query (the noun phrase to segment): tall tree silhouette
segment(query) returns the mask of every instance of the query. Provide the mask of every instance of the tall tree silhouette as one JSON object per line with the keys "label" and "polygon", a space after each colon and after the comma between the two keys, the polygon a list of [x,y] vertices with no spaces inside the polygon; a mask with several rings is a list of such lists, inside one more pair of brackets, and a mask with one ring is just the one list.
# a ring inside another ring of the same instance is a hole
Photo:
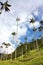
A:
{"label": "tall tree silhouette", "polygon": [[[36,34],[36,32],[37,30],[34,25],[35,21],[33,18],[30,20],[30,23],[34,24],[33,25],[34,37]],[[38,50],[38,43],[36,39],[36,44]],[[35,37],[34,38],[35,40]]]}
{"label": "tall tree silhouette", "polygon": [[[16,18],[17,26],[16,33],[17,31],[17,37],[16,38],[18,39],[18,23],[20,20],[20,18],[18,17]],[[16,58],[16,50],[15,52],[15,60]],[[16,41],[18,44],[18,40],[16,40]]]}
{"label": "tall tree silhouette", "polygon": [[[2,57],[3,53],[1,53],[1,59],[2,61]],[[0,48],[3,48],[3,46],[0,46]]]}
{"label": "tall tree silhouette", "polygon": [[8,8],[12,6],[9,4],[8,5],[8,1],[7,1],[4,3],[0,2],[0,7],[1,5],[0,10],[0,15],[3,9],[5,9],[5,11],[9,12],[11,10]]}
{"label": "tall tree silhouette", "polygon": [[43,20],[42,21],[41,19],[40,24],[43,25]]}
{"label": "tall tree silhouette", "polygon": [[[12,32],[11,35],[13,36],[13,40],[14,40],[14,36],[17,34],[14,32]],[[16,58],[16,50],[15,52],[15,60]],[[12,55],[11,56],[12,58]]]}
{"label": "tall tree silhouette", "polygon": [[26,53],[27,51],[27,37],[25,37],[26,49]]}
{"label": "tall tree silhouette", "polygon": [[[10,43],[7,43],[3,42],[2,44],[6,46],[6,50],[10,45],[11,47]],[[7,57],[8,53],[6,53],[6,59],[7,61]]]}
{"label": "tall tree silhouette", "polygon": [[22,61],[23,59],[23,45],[20,41],[20,44],[22,48],[21,52],[22,56]]}
{"label": "tall tree silhouette", "polygon": [[[41,32],[43,32],[43,27],[42,24],[39,28],[38,26],[38,31]],[[41,34],[42,42],[43,44],[43,33]]]}
{"label": "tall tree silhouette", "polygon": [[[18,24],[20,20],[20,18],[18,16],[16,19],[17,25],[17,30],[16,28],[17,35],[17,39],[18,37]],[[17,41],[18,43],[18,40]]]}

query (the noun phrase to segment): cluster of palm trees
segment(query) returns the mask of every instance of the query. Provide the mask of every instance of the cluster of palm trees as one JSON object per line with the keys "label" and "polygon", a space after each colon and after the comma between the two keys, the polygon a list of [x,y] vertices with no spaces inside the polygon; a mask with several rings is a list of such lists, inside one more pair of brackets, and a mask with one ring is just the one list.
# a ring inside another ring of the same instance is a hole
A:
{"label": "cluster of palm trees", "polygon": [[[6,50],[10,45],[11,47],[10,43],[6,43],[4,41],[0,47],[1,48],[3,48],[3,45],[5,45]],[[3,53],[1,53],[1,59],[3,59]],[[6,61],[7,59],[7,54],[9,53],[6,53]],[[8,50],[7,49],[7,51],[8,51]]]}
{"label": "cluster of palm trees", "polygon": [[[37,28],[34,26],[35,20],[32,18],[29,22],[33,24],[33,29],[32,29],[34,33],[33,40],[35,40],[36,46],[36,48],[34,44],[34,49],[37,49],[39,52],[39,48],[37,39],[35,39],[36,33],[36,32],[40,31],[38,32],[42,32],[43,30],[43,20],[40,21],[40,26]],[[25,37],[25,40],[26,46],[25,47],[27,51],[27,39],[29,38]],[[23,45],[22,47],[22,59],[23,57]],[[42,36],[42,44],[43,42],[43,34]],[[22,43],[21,42],[21,44],[22,44]]]}
{"label": "cluster of palm trees", "polygon": [[[34,35],[33,39],[35,39],[36,31],[38,30],[40,32],[43,31],[43,20],[40,21],[40,27],[37,28],[35,28],[35,26],[33,25],[33,30],[35,34]],[[17,33],[16,32],[12,32],[11,35],[13,36],[13,40],[14,40],[14,36],[18,34],[18,21],[20,21],[20,18],[17,17],[16,21],[17,21]],[[6,44],[5,42],[1,43],[6,46],[7,49],[11,45],[9,43]],[[30,23],[34,24],[35,23],[35,20],[33,18],[30,20]],[[36,49],[39,49],[39,47],[38,47],[38,43],[36,38]],[[23,46],[22,46],[22,58],[23,58]],[[27,37],[25,37],[25,41],[27,43]],[[16,54],[17,54],[15,50],[15,59],[16,59]],[[27,45],[25,47],[27,52]],[[3,46],[0,46],[0,48],[3,48]],[[43,37],[42,37],[42,42],[43,42]],[[12,54],[11,54],[11,59],[12,59]],[[6,56],[6,60],[7,60],[7,56]],[[22,45],[22,43],[21,44]],[[18,40],[17,41],[18,41]],[[18,42],[17,42],[18,43]],[[35,46],[35,45],[34,45]],[[35,48],[35,47],[34,48]]]}
{"label": "cluster of palm trees", "polygon": [[[35,33],[33,39],[35,39],[35,35],[37,30],[40,32],[43,31],[43,20],[40,21],[40,27],[37,28],[35,28],[35,26],[33,25],[33,31],[34,31],[34,33]],[[17,33],[16,32],[13,32],[11,34],[13,36],[13,40],[14,40],[14,36],[18,34],[18,21],[20,21],[20,19],[17,17],[16,21],[17,21]],[[1,43],[6,46],[7,49],[10,45],[9,43],[6,44],[5,42]],[[32,24],[35,23],[35,20],[33,18],[30,20],[30,23],[32,23]],[[38,47],[38,43],[36,38],[36,49],[39,49],[39,47]],[[22,46],[22,58],[23,58],[23,46]],[[25,37],[25,41],[27,43],[27,37]],[[15,50],[15,59],[16,59],[16,55],[17,54]],[[27,51],[27,45],[25,47]],[[0,48],[3,48],[3,46],[0,46]],[[42,42],[43,42],[43,37],[42,37]],[[12,59],[12,54],[11,54],[11,59]],[[7,60],[7,56],[6,56],[6,60]],[[22,45],[22,43],[21,44]],[[17,40],[18,41],[18,40]],[[17,42],[18,43],[18,42]],[[35,48],[35,47],[34,47]]]}
{"label": "cluster of palm trees", "polygon": [[[20,21],[20,18],[18,16],[16,20],[17,21],[17,33],[16,32],[13,32],[11,34],[13,36],[13,40],[14,40],[14,37],[16,35],[18,36],[18,21]],[[10,46],[11,46],[10,43],[6,43],[4,42],[2,44],[6,46],[7,49]],[[15,51],[15,59],[16,59],[16,51]],[[3,46],[0,46],[0,48],[3,48]],[[11,59],[12,59],[12,53],[11,53]],[[15,41],[18,43],[18,40]],[[6,60],[7,60],[7,56],[6,56]],[[6,54],[7,55],[7,54]]]}
{"label": "cluster of palm trees", "polygon": [[[34,26],[35,20],[32,18],[29,22],[33,24],[34,37],[35,40],[35,36],[38,29],[39,32],[43,31],[43,20],[40,21],[40,27],[37,28]],[[8,8],[12,6],[9,4],[8,5],[8,1],[7,1],[4,3],[0,2],[1,6],[0,11],[0,15],[3,9],[5,9],[5,11],[9,12],[11,10]],[[16,32],[12,32],[11,34],[13,37],[13,41],[14,39],[14,37],[16,34],[18,38],[18,23],[20,20],[20,18],[18,17],[16,18],[17,24],[17,34]],[[9,42],[7,45],[5,42],[1,43],[6,46],[7,49],[10,45]],[[36,40],[36,45],[37,49],[39,49],[37,39]],[[22,48],[22,58],[23,56],[23,46]],[[25,40],[26,44],[27,42],[27,37],[25,37],[26,42]],[[15,60],[16,58],[16,50],[15,52]],[[3,48],[3,46],[0,46],[0,48]],[[43,36],[42,38],[42,43],[43,41]],[[26,46],[26,51],[27,49],[27,44]],[[11,55],[11,60],[12,58],[12,53]],[[18,43],[18,39],[16,42]],[[6,55],[6,59],[7,61],[7,57]]]}
{"label": "cluster of palm trees", "polygon": [[[33,30],[35,34],[34,33],[34,38],[35,40],[35,36],[37,31],[42,32],[43,30],[43,20],[40,21],[40,26],[37,28],[36,29],[34,25],[35,21],[33,18],[32,18],[30,22],[31,23],[33,24]],[[38,50],[38,43],[36,38],[36,46]]]}

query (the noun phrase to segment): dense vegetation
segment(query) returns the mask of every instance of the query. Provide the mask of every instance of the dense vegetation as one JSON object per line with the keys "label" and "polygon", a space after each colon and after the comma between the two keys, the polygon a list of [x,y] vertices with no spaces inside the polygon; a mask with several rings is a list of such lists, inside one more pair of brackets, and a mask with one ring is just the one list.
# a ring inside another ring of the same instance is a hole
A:
{"label": "dense vegetation", "polygon": [[[22,55],[22,47],[23,49],[23,54],[25,54],[27,52],[31,53],[29,52],[33,50],[40,51],[42,48],[43,50],[43,45],[42,38],[37,40],[38,46],[38,50],[36,44],[36,40],[33,41],[29,43],[25,43],[17,47],[17,49],[15,50],[17,54],[16,55],[18,57]],[[13,55],[13,59],[15,56],[14,57],[15,52],[14,51]],[[27,45],[27,50],[26,48]]]}
{"label": "dense vegetation", "polygon": [[[7,55],[3,55],[4,59],[1,59],[1,54],[0,57],[0,65],[23,65],[21,64],[26,65],[43,65],[43,45],[42,38],[38,39],[37,38],[38,46],[38,50],[36,44],[36,40],[33,41],[29,43],[25,43],[17,47],[15,51],[16,51],[16,60],[15,57],[15,52],[12,53],[12,58],[11,60],[11,55]],[[7,56],[7,60],[6,61],[6,56]],[[27,50],[26,48],[27,45]],[[2,62],[2,60],[3,60],[3,61]]]}

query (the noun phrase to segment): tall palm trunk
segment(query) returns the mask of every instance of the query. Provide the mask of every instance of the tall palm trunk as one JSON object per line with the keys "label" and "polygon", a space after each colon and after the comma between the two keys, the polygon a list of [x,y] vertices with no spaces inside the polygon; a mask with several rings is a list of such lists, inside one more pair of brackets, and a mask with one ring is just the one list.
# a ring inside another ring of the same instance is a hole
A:
{"label": "tall palm trunk", "polygon": [[27,56],[27,48],[28,50],[27,45],[27,37],[25,37],[25,51]]}
{"label": "tall palm trunk", "polygon": [[34,38],[36,42],[36,46],[35,46],[37,50],[39,49],[37,39],[35,39],[36,34],[37,30],[34,25],[33,23],[33,25],[34,29],[33,27],[34,34]]}
{"label": "tall palm trunk", "polygon": [[[14,36],[17,34],[14,32],[12,33],[13,37],[13,44],[14,42]],[[12,52],[11,54],[11,59],[12,57]],[[16,54],[15,53],[15,55],[16,55]]]}
{"label": "tall palm trunk", "polygon": [[[42,35],[42,44],[43,42],[43,34]],[[43,29],[42,32],[43,33]]]}
{"label": "tall palm trunk", "polygon": [[[6,46],[5,48],[7,49],[10,45],[8,42],[7,45],[4,41],[2,44]],[[8,49],[6,55],[6,61],[7,59]]]}
{"label": "tall palm trunk", "polygon": [[[39,50],[37,38],[36,41],[36,49]],[[36,33],[36,32],[35,31],[35,33]]]}
{"label": "tall palm trunk", "polygon": [[22,47],[22,61],[23,59],[23,45]]}
{"label": "tall palm trunk", "polygon": [[16,49],[15,51],[15,61],[16,59]]}
{"label": "tall palm trunk", "polygon": [[27,50],[27,43],[26,45],[26,52]]}
{"label": "tall palm trunk", "polygon": [[12,47],[11,49],[11,61],[12,59]]}
{"label": "tall palm trunk", "polygon": [[[2,61],[2,57],[3,53],[1,53],[1,59]],[[1,50],[3,47],[4,46],[0,46]]]}
{"label": "tall palm trunk", "polygon": [[[17,20],[17,32],[16,30],[17,34],[17,40],[18,38],[18,23],[20,20],[17,16],[16,22]],[[15,60],[16,58],[16,49],[15,51]],[[18,40],[15,41],[18,43]]]}
{"label": "tall palm trunk", "polygon": [[[36,50],[38,53],[39,56],[40,54],[38,43],[37,38],[36,40]],[[36,35],[37,30],[35,33]]]}
{"label": "tall palm trunk", "polygon": [[6,55],[6,62],[7,60],[7,53]]}
{"label": "tall palm trunk", "polygon": [[37,51],[38,49],[39,51],[38,41],[36,40]]}
{"label": "tall palm trunk", "polygon": [[7,50],[8,46],[6,46],[6,51],[7,51],[6,55],[6,59],[7,61],[8,52],[8,48]]}

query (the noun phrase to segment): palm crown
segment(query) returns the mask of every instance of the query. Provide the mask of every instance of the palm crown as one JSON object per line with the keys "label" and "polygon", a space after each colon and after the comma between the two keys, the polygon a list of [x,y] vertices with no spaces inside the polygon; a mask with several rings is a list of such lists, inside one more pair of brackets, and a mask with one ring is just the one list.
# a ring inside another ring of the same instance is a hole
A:
{"label": "palm crown", "polygon": [[0,15],[3,9],[5,9],[6,12],[7,10],[7,12],[11,10],[8,8],[12,6],[9,4],[8,5],[8,1],[7,1],[4,3],[0,2],[0,12],[1,10]]}

